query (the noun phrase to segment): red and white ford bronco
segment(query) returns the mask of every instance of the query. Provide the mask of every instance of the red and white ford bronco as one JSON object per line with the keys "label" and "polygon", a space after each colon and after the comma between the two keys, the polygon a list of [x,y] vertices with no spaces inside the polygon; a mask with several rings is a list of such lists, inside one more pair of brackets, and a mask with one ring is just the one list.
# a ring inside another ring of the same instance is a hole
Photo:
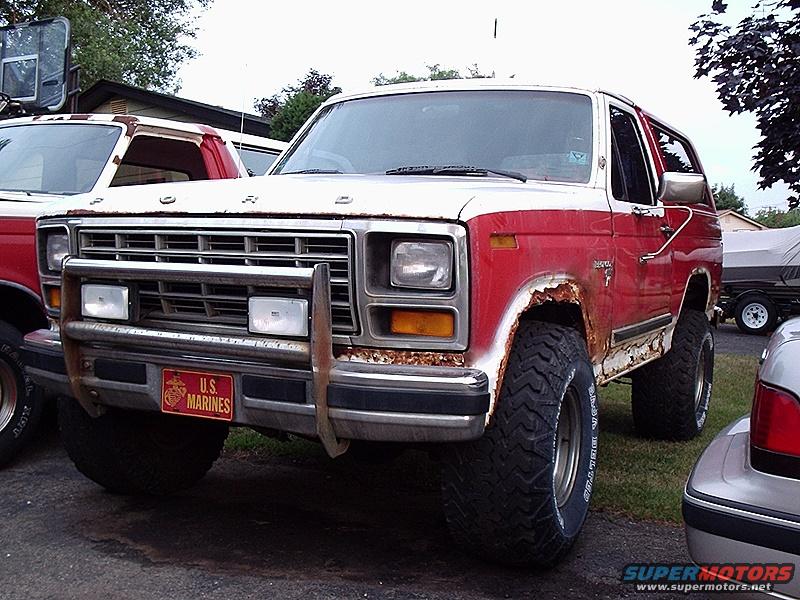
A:
{"label": "red and white ford bronco", "polygon": [[[30,380],[25,377],[19,352],[23,334],[48,325],[40,296],[40,285],[36,259],[35,218],[45,204],[73,194],[89,193],[97,197],[105,188],[138,184],[238,177],[245,174],[246,159],[237,157],[236,134],[224,132],[229,138],[227,145],[217,130],[204,126],[151,118],[120,115],[81,114],[25,117],[0,121],[0,465],[14,456],[34,430],[41,413],[42,402]],[[56,257],[68,250],[53,240],[49,251]],[[269,151],[267,138],[258,138],[258,148]]]}
{"label": "red and white ford bronco", "polygon": [[191,485],[203,476],[219,454],[230,424],[317,437],[332,457],[346,451],[349,443],[436,443],[441,450],[444,509],[452,534],[467,550],[506,563],[549,565],[559,560],[577,537],[587,515],[598,459],[597,385],[630,375],[635,426],[645,436],[688,440],[703,428],[711,392],[714,345],[709,321],[718,295],[721,266],[720,226],[696,152],[685,136],[618,95],[593,90],[504,84],[492,79],[390,86],[330,99],[305,125],[266,177],[235,181],[128,188],[77,198],[38,221],[39,264],[51,327],[26,335],[26,349],[35,357],[28,372],[38,382],[73,398],[60,402],[64,445],[80,470],[102,486],[121,493],[165,493]]}

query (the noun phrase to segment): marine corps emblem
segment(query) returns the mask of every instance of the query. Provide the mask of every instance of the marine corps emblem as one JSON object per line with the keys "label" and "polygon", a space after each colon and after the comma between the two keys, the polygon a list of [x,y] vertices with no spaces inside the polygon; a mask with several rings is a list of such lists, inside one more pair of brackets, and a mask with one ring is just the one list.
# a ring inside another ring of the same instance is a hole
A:
{"label": "marine corps emblem", "polygon": [[180,378],[179,374],[175,373],[170,380],[166,382],[166,388],[163,393],[164,400],[170,407],[174,408],[187,394],[187,389],[185,383]]}

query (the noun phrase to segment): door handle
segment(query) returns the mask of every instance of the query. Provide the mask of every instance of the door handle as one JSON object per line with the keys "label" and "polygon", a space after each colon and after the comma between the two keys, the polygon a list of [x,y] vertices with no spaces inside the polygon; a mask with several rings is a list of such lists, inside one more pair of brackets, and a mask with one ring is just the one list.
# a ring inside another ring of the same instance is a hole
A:
{"label": "door handle", "polygon": [[663,213],[660,213],[660,207],[641,207],[637,205],[633,205],[631,208],[631,212],[634,216],[639,217],[649,216],[650,217],[656,217],[663,216]]}
{"label": "door handle", "polygon": [[666,224],[662,224],[659,228],[661,232],[665,235],[665,237],[669,238],[675,233],[675,229],[670,226],[671,225]]}
{"label": "door handle", "polygon": [[[649,261],[655,258],[665,250],[672,242],[679,233],[686,227],[693,217],[694,213],[693,209],[687,206],[677,205],[664,207],[668,209],[679,210],[685,210],[688,214],[686,220],[674,231],[657,251],[643,255],[639,259],[640,264],[645,264]],[[664,224],[660,228],[662,232],[667,233],[667,232],[664,228],[666,227],[670,229],[668,225]]]}

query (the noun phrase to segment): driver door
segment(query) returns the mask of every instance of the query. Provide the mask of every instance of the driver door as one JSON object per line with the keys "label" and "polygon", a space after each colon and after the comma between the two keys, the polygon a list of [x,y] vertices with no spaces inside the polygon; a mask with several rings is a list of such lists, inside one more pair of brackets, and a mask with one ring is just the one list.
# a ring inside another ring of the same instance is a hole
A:
{"label": "driver door", "polygon": [[612,211],[613,238],[615,247],[611,346],[617,346],[637,337],[663,328],[671,322],[670,303],[672,284],[672,255],[669,249],[653,259],[645,262],[640,260],[643,255],[657,251],[665,242],[670,231],[664,208],[655,201],[656,185],[655,166],[647,149],[641,123],[632,108],[609,98],[607,112],[608,150],[611,166],[609,173],[609,201]]}

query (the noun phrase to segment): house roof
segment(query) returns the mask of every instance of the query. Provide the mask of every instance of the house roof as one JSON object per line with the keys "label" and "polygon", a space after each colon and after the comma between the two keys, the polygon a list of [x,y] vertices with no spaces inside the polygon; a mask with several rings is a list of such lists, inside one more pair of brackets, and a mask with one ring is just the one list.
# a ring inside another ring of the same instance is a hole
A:
{"label": "house roof", "polygon": [[718,217],[721,218],[729,215],[742,220],[762,230],[770,228],[732,209],[726,209],[718,212]]}
{"label": "house roof", "polygon": [[[116,82],[101,79],[85,91],[80,94],[78,102],[78,112],[90,113],[104,103],[116,97],[123,97],[189,115],[198,122],[231,130],[239,131],[242,121],[242,112],[207,104]],[[266,137],[269,137],[270,129],[269,121],[262,116],[244,113],[244,133]]]}

